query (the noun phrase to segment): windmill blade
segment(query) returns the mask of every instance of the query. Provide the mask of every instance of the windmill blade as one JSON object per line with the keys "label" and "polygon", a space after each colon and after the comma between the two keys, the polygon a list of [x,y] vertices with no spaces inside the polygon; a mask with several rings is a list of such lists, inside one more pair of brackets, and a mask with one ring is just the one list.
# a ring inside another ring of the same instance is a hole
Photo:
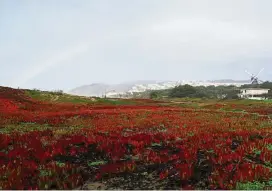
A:
{"label": "windmill blade", "polygon": [[255,76],[246,70],[244,71],[251,76]]}
{"label": "windmill blade", "polygon": [[260,73],[265,69],[263,67],[255,77],[258,77]]}

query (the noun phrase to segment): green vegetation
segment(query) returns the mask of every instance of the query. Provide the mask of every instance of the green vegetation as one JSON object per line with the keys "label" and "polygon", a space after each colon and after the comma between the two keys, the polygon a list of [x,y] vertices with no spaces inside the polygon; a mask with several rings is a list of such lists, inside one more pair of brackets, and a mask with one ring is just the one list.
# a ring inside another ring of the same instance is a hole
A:
{"label": "green vegetation", "polygon": [[207,86],[209,87],[199,86],[195,87],[185,84],[187,85],[181,85],[177,86],[174,88],[165,90],[161,90],[153,91],[149,92],[150,98],[154,99],[159,98],[167,97],[170,98],[199,98],[204,99],[202,98],[213,99],[223,99],[221,98],[230,99],[236,99],[238,98],[237,94],[239,93],[239,89],[237,87],[233,86]]}
{"label": "green vegetation", "polygon": [[[29,123],[20,123],[18,124],[12,124],[4,125],[4,126],[0,128],[0,133],[5,134],[11,134],[15,132],[18,133],[22,134],[34,131],[41,131],[52,130],[57,134],[62,135],[67,134],[71,132],[76,132],[86,126],[82,125],[66,125],[66,124],[55,126],[54,127],[47,124]],[[90,124],[87,125],[88,128],[92,128],[92,125]],[[70,118],[66,120],[69,122]],[[76,118],[72,118],[70,119],[75,119]]]}
{"label": "green vegetation", "polygon": [[121,99],[112,99],[108,98],[110,99],[104,98],[96,98],[96,102],[98,103],[110,105],[134,105],[138,104],[136,103],[135,102],[131,100]]}
{"label": "green vegetation", "polygon": [[86,97],[76,96],[71,95],[63,93],[62,91],[49,91],[31,90],[25,90],[26,95],[34,99],[42,101],[46,101],[64,103],[84,104],[93,103],[94,101],[94,99]]}
{"label": "green vegetation", "polygon": [[272,103],[272,99],[267,99],[269,100],[264,100],[264,102],[271,103]]}
{"label": "green vegetation", "polygon": [[[199,98],[204,99],[202,98],[211,99],[222,99],[226,100],[233,99],[239,99],[238,95],[240,91],[240,89],[245,88],[250,88],[255,87],[262,88],[266,88],[270,89],[269,93],[263,96],[270,99],[271,98],[272,100],[272,82],[264,82],[263,84],[257,85],[244,85],[239,88],[235,86],[206,86],[208,87],[202,86],[198,86],[194,87],[187,84],[185,85],[180,85],[175,87],[171,89],[164,90],[148,91],[141,95],[146,96],[147,92],[149,94],[149,98],[154,99],[159,99],[167,97],[168,98]],[[266,102],[271,102],[271,100],[266,100]]]}
{"label": "green vegetation", "polygon": [[169,96],[172,97],[182,98],[187,97],[194,97],[203,96],[198,94],[201,94],[201,92],[198,92],[193,86],[187,85],[181,86],[181,85],[176,87],[171,90]]}
{"label": "green vegetation", "polygon": [[105,161],[96,161],[94,162],[89,162],[87,163],[89,167],[90,166],[95,166],[102,165],[108,163]]}
{"label": "green vegetation", "polygon": [[[272,122],[264,122],[260,124],[257,128],[271,128],[272,124]],[[272,149],[272,144],[271,146],[271,151]]]}
{"label": "green vegetation", "polygon": [[135,104],[134,102],[130,100],[118,99],[108,99],[106,98],[92,97],[76,96],[64,93],[61,91],[42,91],[34,89],[35,90],[25,90],[26,95],[34,99],[42,101],[47,101],[57,103],[64,103],[83,104],[98,104],[117,105],[131,105]]}
{"label": "green vegetation", "polygon": [[7,134],[15,132],[24,133],[32,131],[37,131],[51,129],[53,128],[48,125],[49,124],[44,124],[28,123],[22,123],[18,124],[11,124],[4,126],[6,127],[0,128],[0,133],[5,133]]}
{"label": "green vegetation", "polygon": [[159,92],[155,91],[152,91],[150,94],[150,98],[153,99],[159,98],[160,95]]}
{"label": "green vegetation", "polygon": [[258,88],[263,88],[267,89],[265,88],[272,90],[272,82],[266,81],[267,82],[263,82],[262,84],[251,85],[253,84],[246,84],[241,86],[241,88],[253,88],[251,87]]}
{"label": "green vegetation", "polygon": [[238,190],[262,190],[266,187],[271,187],[272,185],[272,181],[270,181],[269,180],[268,185],[266,183],[257,181],[253,181],[255,182],[239,183],[237,183],[236,188]]}
{"label": "green vegetation", "polygon": [[218,109],[221,111],[225,111],[238,112],[245,112],[245,110],[241,109],[238,108],[238,109],[224,108]]}

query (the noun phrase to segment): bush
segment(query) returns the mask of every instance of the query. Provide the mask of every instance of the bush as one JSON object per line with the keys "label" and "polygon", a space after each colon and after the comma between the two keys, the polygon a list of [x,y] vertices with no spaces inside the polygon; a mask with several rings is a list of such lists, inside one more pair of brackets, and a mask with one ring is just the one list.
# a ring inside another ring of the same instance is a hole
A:
{"label": "bush", "polygon": [[154,99],[159,98],[159,92],[155,91],[152,91],[150,94],[150,99]]}
{"label": "bush", "polygon": [[52,92],[49,92],[54,95],[63,95],[64,94],[63,90],[56,90]]}
{"label": "bush", "polygon": [[170,95],[168,96],[173,97],[180,98],[191,97],[195,97],[195,95],[197,92],[197,90],[192,86],[185,84],[187,85],[180,86],[182,85],[177,86],[170,91]]}

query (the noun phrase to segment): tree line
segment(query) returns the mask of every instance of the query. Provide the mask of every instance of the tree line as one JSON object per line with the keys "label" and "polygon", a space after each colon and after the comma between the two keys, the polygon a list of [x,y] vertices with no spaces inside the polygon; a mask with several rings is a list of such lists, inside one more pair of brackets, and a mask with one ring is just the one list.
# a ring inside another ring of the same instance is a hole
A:
{"label": "tree line", "polygon": [[149,97],[153,99],[166,97],[175,98],[186,98],[184,97],[193,98],[199,98],[220,99],[237,99],[239,98],[238,94],[239,94],[241,89],[246,88],[265,88],[270,89],[269,93],[267,95],[263,95],[268,98],[272,98],[272,82],[267,82],[260,84],[256,85],[248,84],[242,85],[241,87],[237,87],[232,85],[228,86],[192,86],[187,84],[185,85],[180,85],[173,88],[172,89],[160,90],[149,91]]}

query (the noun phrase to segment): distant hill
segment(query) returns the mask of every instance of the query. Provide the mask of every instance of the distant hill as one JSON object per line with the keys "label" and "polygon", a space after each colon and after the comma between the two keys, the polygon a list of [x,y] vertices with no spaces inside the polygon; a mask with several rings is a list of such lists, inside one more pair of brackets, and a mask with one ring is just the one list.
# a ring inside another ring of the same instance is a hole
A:
{"label": "distant hill", "polygon": [[176,85],[189,84],[194,86],[205,85],[231,85],[229,84],[237,85],[246,84],[250,82],[247,80],[238,80],[224,79],[222,80],[199,81],[161,81],[161,82],[153,80],[128,82],[124,83],[117,84],[113,84],[95,83],[78,87],[68,92],[70,94],[84,96],[97,96],[99,97],[105,95],[105,93],[109,96],[118,97],[118,94],[130,94],[134,92],[143,92],[147,90],[159,90],[172,88],[176,86]]}
{"label": "distant hill", "polygon": [[105,94],[105,92],[113,91],[114,90],[116,92],[128,92],[133,87],[137,84],[145,84],[156,83],[156,81],[136,81],[132,82],[128,82],[120,84],[109,84],[99,83],[95,83],[88,85],[81,86],[71,90],[68,93],[76,95],[85,96],[101,96]]}
{"label": "distant hill", "polygon": [[91,85],[86,85],[78,87],[68,92],[71,94],[83,96],[101,96],[106,90],[107,89],[111,86],[110,85],[104,84],[89,84]]}

